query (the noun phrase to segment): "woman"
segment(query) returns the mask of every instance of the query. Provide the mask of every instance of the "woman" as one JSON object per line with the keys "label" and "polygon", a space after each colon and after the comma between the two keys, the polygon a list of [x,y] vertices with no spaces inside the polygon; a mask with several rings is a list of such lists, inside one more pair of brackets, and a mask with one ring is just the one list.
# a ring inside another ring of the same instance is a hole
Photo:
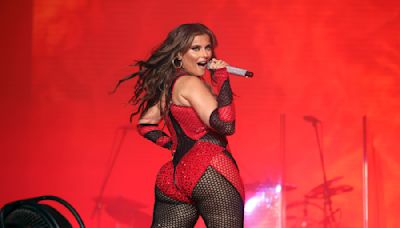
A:
{"label": "woman", "polygon": [[[244,190],[237,166],[229,150],[226,136],[234,133],[235,127],[235,116],[229,79],[226,69],[227,63],[221,60],[216,59],[214,49],[217,43],[215,36],[207,27],[201,24],[182,24],[169,33],[165,41],[152,54],[147,61],[138,61],[139,71],[122,81],[139,76],[131,102],[139,105],[137,111],[131,115],[140,114],[138,128],[139,134],[159,145],[172,151],[173,159],[162,167],[157,176],[155,192],[156,201],[154,207],[152,227],[180,228],[187,227],[193,227],[200,214],[208,227],[232,228],[243,227],[244,199]],[[214,91],[202,78],[208,67],[212,73]],[[164,120],[169,131],[170,136],[160,127],[160,120]]]}

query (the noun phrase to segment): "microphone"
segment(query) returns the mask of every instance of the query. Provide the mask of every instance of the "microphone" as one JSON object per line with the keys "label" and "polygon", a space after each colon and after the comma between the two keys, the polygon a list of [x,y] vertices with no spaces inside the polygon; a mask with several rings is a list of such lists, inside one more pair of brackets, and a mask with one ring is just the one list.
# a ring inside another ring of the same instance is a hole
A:
{"label": "microphone", "polygon": [[304,116],[304,118],[303,116],[304,120],[310,122],[314,124],[322,122],[316,118],[312,116]]}
{"label": "microphone", "polygon": [[[238,76],[249,77],[253,77],[254,73],[245,69],[240,68],[231,66],[226,66],[227,72],[231,74],[237,75]],[[207,67],[210,71],[210,66],[211,62],[208,62],[207,65]]]}

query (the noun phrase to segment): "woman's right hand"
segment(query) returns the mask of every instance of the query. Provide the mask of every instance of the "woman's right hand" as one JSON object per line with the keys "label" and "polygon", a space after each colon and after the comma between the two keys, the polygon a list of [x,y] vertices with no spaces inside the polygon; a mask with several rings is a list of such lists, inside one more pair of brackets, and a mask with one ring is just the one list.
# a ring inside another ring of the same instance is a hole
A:
{"label": "woman's right hand", "polygon": [[208,67],[209,69],[214,70],[222,68],[224,68],[229,65],[225,61],[221,60],[219,60],[214,58],[212,59],[211,59]]}

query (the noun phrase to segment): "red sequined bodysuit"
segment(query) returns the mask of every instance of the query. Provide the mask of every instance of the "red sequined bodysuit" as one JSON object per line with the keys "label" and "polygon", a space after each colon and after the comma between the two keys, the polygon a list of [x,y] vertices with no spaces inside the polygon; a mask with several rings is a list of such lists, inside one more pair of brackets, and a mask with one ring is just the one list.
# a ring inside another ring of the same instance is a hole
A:
{"label": "red sequined bodysuit", "polygon": [[[239,200],[244,201],[244,189],[236,163],[231,154],[226,136],[234,133],[235,116],[232,99],[232,93],[230,88],[228,74],[225,69],[220,69],[215,72],[217,80],[216,86],[218,107],[210,116],[210,122],[211,128],[204,124],[196,112],[192,107],[182,106],[171,104],[166,124],[171,135],[169,136],[160,130],[157,125],[144,124],[138,125],[139,133],[159,145],[170,149],[173,154],[173,159],[162,167],[157,175],[156,184],[156,196],[158,191],[165,197],[178,202],[189,204],[196,205],[198,197],[193,193],[200,180],[206,172],[210,168],[230,183],[234,188],[238,194]],[[154,227],[164,227],[185,226],[183,225],[159,225],[162,223],[153,222]],[[222,191],[218,194],[228,195]],[[235,225],[231,225],[231,227],[241,227]],[[199,213],[204,217],[203,213]]]}

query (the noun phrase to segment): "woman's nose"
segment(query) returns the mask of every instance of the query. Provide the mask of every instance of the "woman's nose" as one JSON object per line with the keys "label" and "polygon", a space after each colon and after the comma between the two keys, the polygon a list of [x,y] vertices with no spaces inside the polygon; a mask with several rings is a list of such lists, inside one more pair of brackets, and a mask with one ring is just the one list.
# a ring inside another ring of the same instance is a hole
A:
{"label": "woman's nose", "polygon": [[210,51],[206,49],[202,49],[201,56],[202,54],[202,57],[206,58],[210,58],[211,54],[211,52]]}

